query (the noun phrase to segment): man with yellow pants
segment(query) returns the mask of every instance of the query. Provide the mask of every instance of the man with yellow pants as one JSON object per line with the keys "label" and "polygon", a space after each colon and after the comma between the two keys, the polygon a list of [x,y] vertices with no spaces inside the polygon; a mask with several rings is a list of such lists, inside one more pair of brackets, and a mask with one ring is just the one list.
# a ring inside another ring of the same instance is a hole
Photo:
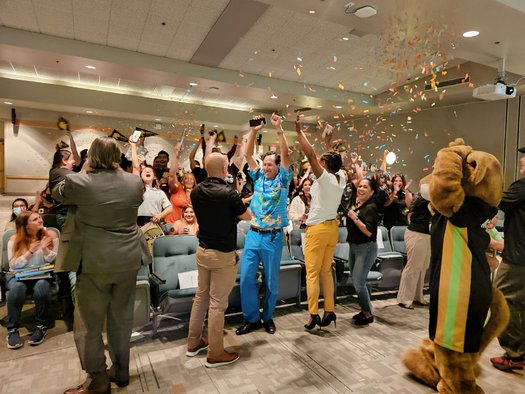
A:
{"label": "man with yellow pants", "polygon": [[[310,317],[304,327],[309,330],[313,329],[316,325],[323,327],[327,326],[333,321],[335,326],[336,321],[332,267],[333,254],[338,237],[337,209],[347,182],[345,171],[341,169],[342,165],[341,156],[336,152],[331,151],[323,154],[318,159],[313,148],[309,142],[301,128],[300,121],[300,115],[298,114],[296,124],[297,139],[311,166],[312,171],[316,178],[310,190],[312,196],[310,209],[306,223],[307,227],[305,237],[305,259],[308,306]],[[324,306],[324,314],[322,320],[318,314],[319,278],[323,286]]]}

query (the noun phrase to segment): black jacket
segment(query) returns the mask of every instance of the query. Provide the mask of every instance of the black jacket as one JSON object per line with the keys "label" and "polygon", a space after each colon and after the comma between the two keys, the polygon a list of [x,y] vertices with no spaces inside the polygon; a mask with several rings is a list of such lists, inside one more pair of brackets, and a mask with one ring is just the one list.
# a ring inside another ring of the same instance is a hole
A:
{"label": "black jacket", "polygon": [[525,177],[513,182],[508,190],[504,192],[502,200],[499,207],[505,213],[504,228],[504,244],[503,259],[506,263],[516,265],[525,265]]}

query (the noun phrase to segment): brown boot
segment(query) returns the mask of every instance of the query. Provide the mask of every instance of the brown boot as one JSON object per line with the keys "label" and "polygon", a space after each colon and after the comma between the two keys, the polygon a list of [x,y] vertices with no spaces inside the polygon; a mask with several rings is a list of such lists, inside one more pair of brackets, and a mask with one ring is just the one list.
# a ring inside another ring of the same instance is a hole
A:
{"label": "brown boot", "polygon": [[235,362],[240,358],[239,353],[235,352],[226,352],[226,350],[223,354],[216,358],[207,358],[205,365],[206,367],[211,368],[219,367],[231,364]]}

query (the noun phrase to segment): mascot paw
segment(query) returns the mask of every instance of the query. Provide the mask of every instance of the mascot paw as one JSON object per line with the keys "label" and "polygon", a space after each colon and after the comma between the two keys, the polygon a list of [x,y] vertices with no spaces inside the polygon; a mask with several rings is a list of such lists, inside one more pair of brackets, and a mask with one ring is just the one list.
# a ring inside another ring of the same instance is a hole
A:
{"label": "mascot paw", "polygon": [[441,379],[438,372],[434,359],[433,342],[428,339],[424,339],[420,348],[407,351],[403,356],[403,362],[406,367],[416,379],[429,386],[436,389],[438,384]]}

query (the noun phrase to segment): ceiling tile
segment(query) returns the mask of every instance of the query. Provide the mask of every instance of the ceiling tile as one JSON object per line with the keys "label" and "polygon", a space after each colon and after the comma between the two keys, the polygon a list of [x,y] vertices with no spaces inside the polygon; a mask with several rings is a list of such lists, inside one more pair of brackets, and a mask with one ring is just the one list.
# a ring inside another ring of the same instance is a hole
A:
{"label": "ceiling tile", "polygon": [[39,0],[33,2],[34,11],[37,17],[37,22],[41,33],[66,38],[74,38],[74,32],[73,17],[72,4],[70,0]]}
{"label": "ceiling tile", "polygon": [[38,25],[32,2],[31,0],[3,0],[1,3],[1,7],[0,20],[3,25],[9,27],[32,31],[40,31]]}
{"label": "ceiling tile", "polygon": [[82,0],[73,0],[73,11],[74,33],[75,39],[79,40],[103,45],[107,45],[108,39],[108,30],[111,7],[111,2],[104,0],[92,0],[88,1]]}

